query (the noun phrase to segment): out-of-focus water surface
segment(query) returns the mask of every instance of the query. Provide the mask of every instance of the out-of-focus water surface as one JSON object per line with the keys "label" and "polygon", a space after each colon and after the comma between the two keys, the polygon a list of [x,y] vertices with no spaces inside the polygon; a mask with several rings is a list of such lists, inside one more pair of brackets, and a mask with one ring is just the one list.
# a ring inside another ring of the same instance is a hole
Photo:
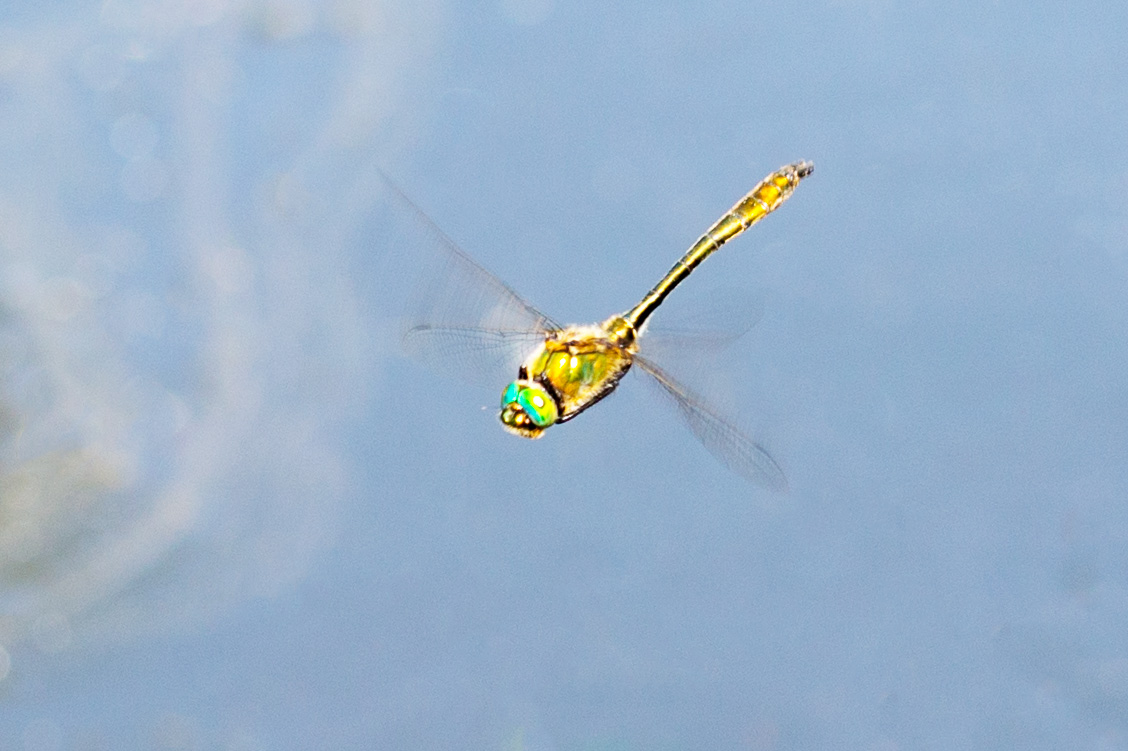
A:
{"label": "out-of-focus water surface", "polygon": [[[10,7],[0,21],[0,749],[482,748],[487,749],[1128,748],[1128,406],[1123,387],[1128,361],[1128,68],[1128,12],[1112,4],[696,3],[568,4],[534,0],[479,4],[280,0],[113,0]],[[701,389],[755,430],[787,472],[791,492],[775,497],[725,472],[638,382],[537,443],[506,436],[493,415],[498,393],[445,380],[398,355],[396,318],[435,245],[389,212],[377,170],[386,172],[478,260],[559,321],[596,321],[633,304],[713,219],[772,169],[809,158],[817,169],[783,208],[707,263],[669,300],[670,315],[691,315],[718,287],[747,289],[765,300],[761,323],[718,357],[685,364]]]}

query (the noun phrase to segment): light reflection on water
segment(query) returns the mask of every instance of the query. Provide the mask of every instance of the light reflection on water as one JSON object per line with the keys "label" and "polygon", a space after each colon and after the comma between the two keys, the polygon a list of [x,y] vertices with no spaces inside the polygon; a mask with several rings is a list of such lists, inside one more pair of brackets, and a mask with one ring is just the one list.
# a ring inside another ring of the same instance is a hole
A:
{"label": "light reflection on water", "polygon": [[174,3],[109,0],[96,17],[83,5],[69,19],[0,32],[0,468],[0,680],[16,669],[21,648],[55,652],[85,643],[194,622],[241,598],[276,591],[302,574],[312,557],[331,542],[340,504],[349,494],[349,471],[335,435],[337,426],[366,401],[376,355],[351,285],[340,242],[349,232],[347,215],[329,223],[318,211],[348,197],[349,176],[326,167],[333,153],[381,133],[404,73],[426,50],[423,6],[395,11],[373,3]]}

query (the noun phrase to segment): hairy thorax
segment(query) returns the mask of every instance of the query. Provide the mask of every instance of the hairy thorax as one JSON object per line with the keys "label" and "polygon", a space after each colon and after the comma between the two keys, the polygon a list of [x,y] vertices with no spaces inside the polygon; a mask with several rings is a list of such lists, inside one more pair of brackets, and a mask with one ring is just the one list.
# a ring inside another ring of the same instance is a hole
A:
{"label": "hairy thorax", "polygon": [[528,358],[523,367],[527,378],[540,382],[554,392],[560,408],[559,422],[565,422],[595,403],[612,391],[631,366],[637,347],[635,332],[621,317],[616,316],[600,325],[571,326],[552,333]]}

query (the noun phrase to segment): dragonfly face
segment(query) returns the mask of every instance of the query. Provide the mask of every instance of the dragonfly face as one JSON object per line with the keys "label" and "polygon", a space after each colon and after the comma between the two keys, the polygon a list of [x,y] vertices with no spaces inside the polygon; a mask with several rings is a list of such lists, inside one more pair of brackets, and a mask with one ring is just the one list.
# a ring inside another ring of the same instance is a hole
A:
{"label": "dragonfly face", "polygon": [[503,393],[500,418],[505,427],[516,434],[531,438],[539,437],[547,427],[557,422],[565,422],[595,403],[611,392],[630,368],[636,348],[633,328],[626,334],[620,329],[624,323],[619,315],[600,326],[574,326],[549,333],[542,344],[532,352],[520,369],[518,379],[509,385]]}
{"label": "dragonfly face", "polygon": [[516,434],[530,438],[539,438],[545,429],[558,421],[559,411],[556,400],[542,384],[525,378],[519,378],[508,386],[502,394],[500,418],[507,429]]}

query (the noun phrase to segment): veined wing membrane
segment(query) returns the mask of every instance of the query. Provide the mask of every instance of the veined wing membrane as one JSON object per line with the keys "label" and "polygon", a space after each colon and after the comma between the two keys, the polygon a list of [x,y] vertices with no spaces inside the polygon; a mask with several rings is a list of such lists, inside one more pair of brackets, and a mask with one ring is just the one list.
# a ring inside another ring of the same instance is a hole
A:
{"label": "veined wing membrane", "polygon": [[652,377],[662,389],[674,402],[680,416],[701,443],[726,467],[754,483],[777,492],[785,492],[788,486],[786,478],[782,470],[764,448],[748,437],[737,427],[719,415],[698,396],[689,391],[660,368],[644,357],[636,356],[633,364]]}
{"label": "veined wing membrane", "polygon": [[640,340],[640,348],[645,357],[653,362],[698,361],[715,357],[755,326],[763,318],[764,308],[762,298],[748,292],[722,288],[712,292],[689,310],[666,311],[665,306],[655,313],[652,324],[648,325]]}
{"label": "veined wing membrane", "polygon": [[396,215],[411,224],[405,235],[409,241],[400,250],[407,265],[423,269],[415,286],[401,330],[403,345],[410,355],[441,371],[471,382],[499,387],[515,376],[518,363],[538,341],[543,341],[545,332],[560,328],[556,323],[529,304],[507,285],[475,261],[452,240],[384,173],[380,172]]}
{"label": "veined wing membrane", "polygon": [[514,377],[521,362],[536,345],[544,340],[544,332],[539,330],[511,331],[465,327],[446,327],[417,324],[403,333],[402,342],[407,354],[428,366],[453,377],[478,385],[499,388]]}

